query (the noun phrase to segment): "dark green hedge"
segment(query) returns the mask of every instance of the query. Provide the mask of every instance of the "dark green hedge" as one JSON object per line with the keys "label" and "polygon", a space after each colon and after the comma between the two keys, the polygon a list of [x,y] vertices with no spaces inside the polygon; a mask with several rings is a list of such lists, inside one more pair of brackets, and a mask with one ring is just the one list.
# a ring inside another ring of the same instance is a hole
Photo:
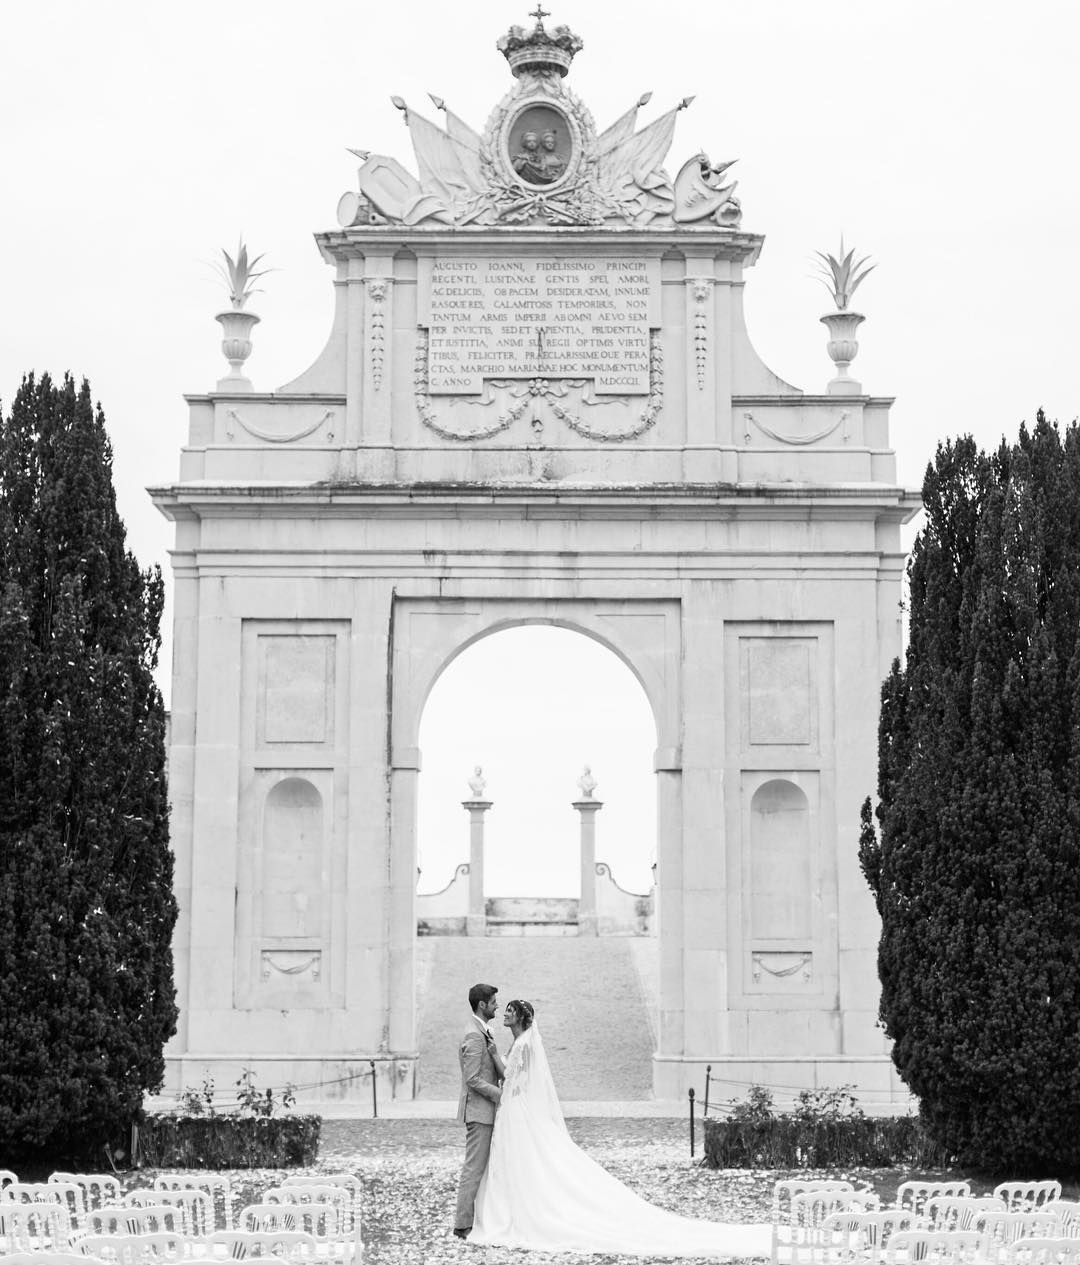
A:
{"label": "dark green hedge", "polygon": [[781,1115],[764,1120],[708,1119],[704,1121],[704,1162],[708,1167],[788,1169],[846,1166],[886,1167],[901,1164],[930,1169],[946,1167],[949,1158],[941,1147],[927,1137],[917,1117],[861,1117],[808,1121]]}
{"label": "dark green hedge", "polygon": [[312,1165],[315,1161],[321,1132],[321,1117],[314,1115],[295,1115],[272,1118],[226,1115],[195,1116],[165,1113],[148,1116],[140,1129],[138,1149],[140,1162],[148,1167],[219,1168],[274,1168]]}

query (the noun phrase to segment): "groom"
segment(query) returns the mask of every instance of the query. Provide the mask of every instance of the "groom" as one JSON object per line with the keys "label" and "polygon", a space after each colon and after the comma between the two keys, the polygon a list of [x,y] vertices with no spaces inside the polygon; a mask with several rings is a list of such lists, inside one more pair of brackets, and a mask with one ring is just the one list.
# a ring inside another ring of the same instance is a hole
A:
{"label": "groom", "polygon": [[501,1097],[500,1085],[504,1075],[504,1067],[488,1023],[495,1017],[497,989],[492,985],[478,984],[469,989],[468,999],[472,1017],[463,1035],[459,1049],[462,1083],[457,1119],[466,1124],[466,1152],[458,1189],[454,1228],[455,1235],[464,1239],[472,1228],[476,1193],[488,1163],[495,1113]]}

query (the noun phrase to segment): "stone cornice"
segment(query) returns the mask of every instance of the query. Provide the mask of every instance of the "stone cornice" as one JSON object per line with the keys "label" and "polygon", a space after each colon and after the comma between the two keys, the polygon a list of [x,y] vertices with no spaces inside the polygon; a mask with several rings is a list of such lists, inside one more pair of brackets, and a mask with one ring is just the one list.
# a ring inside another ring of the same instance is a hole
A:
{"label": "stone cornice", "polygon": [[201,403],[213,403],[221,401],[239,401],[243,403],[312,404],[312,403],[345,406],[348,398],[343,394],[275,392],[216,392],[184,394],[183,398],[188,404]]}
{"label": "stone cornice", "polygon": [[718,258],[744,262],[748,266],[756,262],[765,239],[762,235],[707,226],[682,226],[650,231],[631,226],[621,227],[570,226],[557,228],[523,228],[518,225],[446,228],[442,226],[420,229],[397,224],[320,232],[313,236],[326,260],[362,259],[369,254],[383,255],[406,247],[424,254],[473,254],[493,249],[506,252],[509,243],[515,254],[558,253],[582,247],[594,253],[620,253],[631,247],[645,256],[660,256],[687,246],[699,259],[704,251]]}
{"label": "stone cornice", "polygon": [[896,397],[884,397],[865,395],[840,396],[822,393],[816,394],[797,391],[790,394],[754,395],[735,395],[731,397],[732,408],[741,407],[766,407],[791,408],[793,404],[823,406],[847,407],[853,403],[868,407],[891,407],[895,402]]}
{"label": "stone cornice", "polygon": [[170,519],[261,516],[267,506],[279,517],[308,516],[316,506],[322,516],[439,517],[641,518],[658,519],[667,517],[846,518],[886,517],[901,522],[909,521],[922,507],[918,489],[866,483],[833,485],[783,484],[572,485],[554,488],[549,485],[491,485],[440,483],[389,484],[333,483],[226,484],[193,482],[154,486],[147,489],[157,507]]}

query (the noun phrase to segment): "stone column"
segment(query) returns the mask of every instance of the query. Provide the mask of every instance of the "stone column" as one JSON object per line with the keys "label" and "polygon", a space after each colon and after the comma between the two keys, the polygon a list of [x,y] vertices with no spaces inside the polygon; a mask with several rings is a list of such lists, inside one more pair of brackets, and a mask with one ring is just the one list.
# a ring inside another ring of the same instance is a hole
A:
{"label": "stone column", "polygon": [[580,860],[581,888],[578,918],[578,936],[594,936],[598,934],[597,919],[595,822],[596,813],[603,806],[601,801],[591,798],[583,798],[573,802],[573,807],[580,812]]}
{"label": "stone column", "polygon": [[484,857],[484,815],[492,805],[492,800],[472,799],[461,802],[470,818],[469,900],[466,927],[466,935],[486,935],[486,923],[483,881]]}

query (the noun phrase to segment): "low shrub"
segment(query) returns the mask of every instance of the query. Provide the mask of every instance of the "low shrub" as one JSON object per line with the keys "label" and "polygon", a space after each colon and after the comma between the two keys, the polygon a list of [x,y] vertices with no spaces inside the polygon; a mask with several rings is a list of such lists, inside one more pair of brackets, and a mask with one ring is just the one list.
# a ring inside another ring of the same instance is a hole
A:
{"label": "low shrub", "polygon": [[245,1067],[236,1083],[234,1100],[224,1103],[217,1099],[213,1077],[207,1072],[199,1088],[186,1087],[176,1096],[179,1110],[148,1115],[138,1133],[138,1158],[143,1164],[154,1167],[221,1168],[274,1168],[311,1165],[315,1161],[321,1130],[321,1118],[315,1115],[274,1116],[276,1112],[295,1105],[294,1086],[287,1085],[275,1094],[274,1088],[258,1089],[255,1084],[255,1072]]}
{"label": "low shrub", "polygon": [[704,1119],[704,1164],[716,1168],[763,1168],[786,1169],[847,1167],[885,1167],[902,1164],[920,1168],[946,1167],[950,1157],[925,1132],[916,1116],[866,1117],[849,1088],[802,1092],[790,1112],[774,1112],[770,1090],[755,1085],[744,1103],[733,1102],[728,1117]]}
{"label": "low shrub", "polygon": [[321,1117],[307,1114],[278,1117],[227,1115],[191,1115],[171,1112],[148,1115],[139,1131],[139,1160],[145,1166],[169,1168],[276,1168],[312,1165],[315,1161],[321,1132]]}

